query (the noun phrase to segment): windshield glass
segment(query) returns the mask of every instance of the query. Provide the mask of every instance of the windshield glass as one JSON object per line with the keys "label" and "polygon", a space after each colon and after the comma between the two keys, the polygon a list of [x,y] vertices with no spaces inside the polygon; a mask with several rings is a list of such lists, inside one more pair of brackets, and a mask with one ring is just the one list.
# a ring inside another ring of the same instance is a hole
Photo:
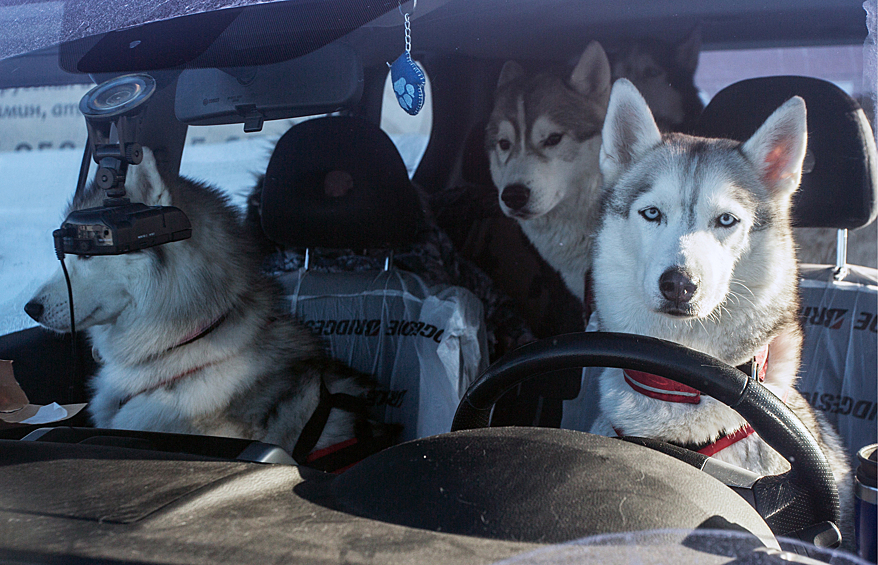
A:
{"label": "windshield glass", "polygon": [[[799,409],[813,432],[825,420],[832,465],[856,464],[856,451],[878,440],[878,192],[875,143],[878,52],[875,0],[625,0],[17,0],[0,4],[0,372],[14,359],[14,374],[35,404],[85,405],[70,428],[120,431],[86,449],[129,450],[123,433],[197,434],[207,458],[223,438],[274,443],[299,463],[338,459],[318,470],[347,469],[346,452],[368,456],[419,438],[445,437],[470,387],[506,359],[533,356],[532,379],[506,387],[478,417],[499,433],[529,428],[608,436],[637,435],[669,442],[678,448],[718,457],[764,476],[787,472],[758,425],[720,403],[702,383],[678,383],[671,358],[635,369],[545,365],[539,347],[598,342],[621,333],[633,367],[655,339],[715,358],[725,374],[770,399],[777,410]],[[142,534],[155,519],[196,508],[173,493],[130,522],[47,512],[50,520],[74,519],[112,534],[130,526]],[[214,476],[196,491],[221,495],[249,482],[246,470],[213,489]],[[283,476],[276,471],[284,496],[302,495]],[[75,541],[58,550],[58,559],[86,547]],[[494,527],[472,507],[478,527]],[[440,492],[453,506],[467,497]]]}
{"label": "windshield glass", "polygon": [[[156,40],[156,51],[167,50],[175,28],[151,27],[143,24],[195,26],[207,35],[197,41],[183,42],[198,49],[185,53],[183,65],[198,66],[222,58],[219,52],[229,52],[228,41],[245,33],[249,24],[267,15],[288,22],[303,13],[326,15],[287,31],[284,40],[269,29],[246,55],[256,62],[294,54],[265,49],[263,43],[293,45],[302,53],[341,36],[357,49],[364,65],[385,65],[404,44],[403,37],[387,30],[401,30],[395,2],[380,2],[368,9],[343,2],[293,2],[207,1],[180,3],[149,0],[137,4],[52,1],[0,6],[0,22],[5,30],[0,39],[0,84],[33,84],[30,88],[0,88],[0,163],[6,183],[4,199],[10,233],[29,234],[26,238],[6,239],[9,249],[2,253],[5,296],[1,300],[0,326],[7,331],[33,324],[19,312],[24,291],[53,267],[48,235],[63,209],[77,173],[86,134],[78,100],[102,75],[71,74],[90,66],[97,70],[134,70],[144,57],[131,59],[114,54],[117,43],[135,51]],[[695,16],[700,21],[703,39],[694,82],[705,104],[717,91],[741,79],[771,75],[801,75],[829,79],[860,102],[875,125],[875,33],[853,43],[851,33],[863,35],[862,28],[875,23],[869,2],[860,7],[848,3],[805,10],[782,3],[760,12],[744,5],[713,13],[696,14],[687,8],[674,17],[644,6],[618,17],[627,22],[626,36],[641,31],[643,20],[667,23],[677,39],[688,26],[678,18]],[[520,30],[522,41],[510,43],[501,17],[486,35],[475,33],[481,19],[489,17],[489,3],[474,2],[470,16],[450,19],[450,2],[423,3],[414,13],[415,52],[465,53],[467,57],[487,56],[493,61],[520,55],[521,46],[528,44],[532,58],[549,52],[552,42],[526,40],[540,29],[567,26],[572,15],[580,16],[585,30],[596,21],[611,21],[611,13],[597,6],[586,17],[572,4],[552,13],[533,13],[534,30]],[[183,151],[182,172],[224,187],[241,204],[255,177],[263,171],[273,144],[296,120],[267,121],[261,134],[244,134],[240,125],[189,127]],[[373,110],[398,147],[413,178],[431,140],[433,96],[427,76],[427,106],[416,119],[404,113],[390,96],[385,96],[381,107]],[[790,31],[768,33],[753,22],[775,18],[788,12],[798,14],[800,25],[822,30],[820,36],[793,38]],[[427,159],[421,182],[432,192],[439,188],[423,181],[438,179],[454,166]],[[749,23],[737,28],[740,41],[736,44],[720,24],[733,16]],[[837,23],[856,7],[857,26]],[[508,17],[534,10],[521,1]],[[565,37],[554,35],[557,51],[568,50]],[[347,12],[343,22],[329,23],[333,14]],[[21,262],[36,257],[44,266]],[[309,33],[320,41],[299,41]],[[821,14],[828,25],[819,29]],[[391,90],[387,73],[384,92]],[[610,39],[607,51],[618,49]],[[233,48],[239,58],[246,51]]]}

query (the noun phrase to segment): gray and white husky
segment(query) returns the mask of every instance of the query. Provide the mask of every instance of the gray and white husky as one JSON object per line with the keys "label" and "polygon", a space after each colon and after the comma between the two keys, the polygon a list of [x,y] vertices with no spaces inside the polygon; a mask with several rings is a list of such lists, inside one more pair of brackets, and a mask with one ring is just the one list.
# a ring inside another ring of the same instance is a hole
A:
{"label": "gray and white husky", "polygon": [[[754,359],[760,364],[759,378],[796,413],[822,446],[833,469],[842,502],[843,532],[848,529],[851,499],[850,470],[838,436],[794,388],[799,363],[802,333],[797,320],[797,269],[790,224],[791,197],[799,184],[807,140],[805,104],[801,98],[792,98],[773,113],[750,139],[744,143],[676,134],[661,134],[642,95],[624,78],[614,84],[604,127],[600,161],[605,187],[601,226],[596,233],[592,276],[600,330],[644,335],[669,340],[708,354],[736,367]],[[788,469],[788,463],[756,435],[735,411],[695,390],[657,376],[608,368],[599,375],[600,414],[591,431],[597,434],[644,436],[695,447],[701,452],[760,474],[775,474]]]}
{"label": "gray and white husky", "polygon": [[[154,205],[173,205],[183,210],[192,223],[192,238],[137,252],[114,256],[68,256],[77,328],[87,329],[101,366],[92,383],[94,395],[88,407],[98,427],[214,435],[252,439],[276,444],[291,452],[322,397],[321,380],[330,392],[362,397],[372,388],[371,379],[326,356],[315,336],[291,317],[281,293],[270,280],[260,274],[255,245],[245,234],[238,214],[223,196],[210,187],[180,177],[167,184],[158,172],[153,154],[146,148],[142,164],[130,167],[126,188],[130,201]],[[71,327],[64,277],[59,269],[35,294],[25,310],[38,322],[53,331],[68,332]],[[314,448],[320,449],[353,439],[364,420],[350,411],[333,408]],[[67,212],[102,205],[104,191],[93,185],[74,197]]]}
{"label": "gray and white husky", "polygon": [[601,130],[610,93],[610,68],[605,52],[598,42],[591,42],[581,56],[568,80],[546,73],[530,75],[516,62],[508,61],[502,69],[495,96],[495,104],[486,131],[486,141],[492,179],[499,192],[500,206],[504,214],[517,220],[523,231],[549,265],[558,270],[567,286],[581,301],[584,297],[584,280],[589,261],[592,231],[598,217],[601,179],[598,161],[601,142]]}

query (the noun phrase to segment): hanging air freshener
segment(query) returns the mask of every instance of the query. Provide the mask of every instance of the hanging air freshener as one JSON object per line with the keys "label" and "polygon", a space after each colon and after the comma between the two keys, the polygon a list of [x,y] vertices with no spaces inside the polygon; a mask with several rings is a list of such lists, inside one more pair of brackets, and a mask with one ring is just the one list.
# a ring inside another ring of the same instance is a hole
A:
{"label": "hanging air freshener", "polygon": [[[417,115],[423,106],[425,99],[425,75],[418,65],[411,58],[411,33],[409,17],[409,13],[405,13],[405,52],[397,58],[394,63],[390,65],[392,86],[398,102],[402,109],[411,115]],[[418,1],[414,0],[413,11]],[[400,4],[400,13],[403,13]]]}

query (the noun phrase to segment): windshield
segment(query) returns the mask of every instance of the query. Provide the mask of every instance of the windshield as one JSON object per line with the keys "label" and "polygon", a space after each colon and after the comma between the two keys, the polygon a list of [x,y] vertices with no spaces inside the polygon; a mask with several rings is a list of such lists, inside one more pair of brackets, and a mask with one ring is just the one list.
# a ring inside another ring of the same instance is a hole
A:
{"label": "windshield", "polygon": [[[180,18],[191,18],[212,41],[236,18],[240,16],[244,7],[271,4],[271,0],[205,0],[189,2],[169,2],[162,0],[147,0],[133,4],[129,2],[89,2],[77,0],[38,0],[24,4],[0,6],[0,22],[6,31],[0,39],[0,59],[90,37],[92,43],[106,33],[149,24],[158,24],[157,29],[162,30],[162,22]],[[287,2],[289,11],[300,14],[324,12],[327,18],[292,18],[299,23],[285,30],[291,34],[307,33],[310,25],[315,29],[337,28],[350,30],[396,6],[395,2],[372,2],[368,6],[355,2],[311,2]]]}
{"label": "windshield", "polygon": [[[7,182],[4,190],[9,232],[29,236],[6,240],[9,249],[2,253],[5,292],[0,325],[6,332],[33,324],[19,312],[25,291],[54,267],[48,239],[75,182],[86,137],[84,122],[78,108],[79,98],[107,71],[120,72],[166,65],[200,66],[245,59],[250,63],[269,62],[307,52],[340,37],[355,48],[364,64],[382,66],[404,43],[395,2],[376,3],[369,8],[346,2],[164,2],[156,0],[138,3],[40,2],[0,6],[0,19],[5,31],[0,38],[0,103],[0,167]],[[562,19],[577,15],[585,31],[597,21],[612,22],[629,37],[642,32],[643,21],[663,22],[678,41],[690,21],[699,22],[702,38],[694,83],[702,103],[707,103],[716,92],[741,79],[773,75],[800,75],[828,79],[860,102],[875,126],[875,82],[874,5],[841,2],[806,8],[780,2],[763,10],[744,5],[713,12],[683,9],[675,17],[644,5],[617,13],[592,5],[587,17],[573,4],[543,13],[521,1],[505,15],[490,13],[490,3],[473,2],[467,15],[451,18],[453,2],[424,3],[414,11],[415,52],[461,53],[463,57],[488,56],[492,61],[521,56],[520,47],[528,45],[527,57],[539,58],[552,42],[531,40],[537,29],[562,29],[570,24]],[[225,187],[241,203],[253,179],[263,170],[273,144],[294,121],[268,121],[260,134],[245,134],[239,125],[188,128],[183,151],[183,172]],[[430,141],[433,99],[431,94],[417,124],[397,107],[385,69],[383,106],[372,109],[398,144],[413,178]],[[284,20],[283,39],[273,27],[252,35],[249,49],[231,48],[229,41],[245,36],[249,25],[270,18]],[[437,192],[449,167],[428,157],[419,179],[428,191]],[[763,30],[764,23],[794,12],[802,31]],[[185,52],[169,48],[179,29],[200,29],[197,41],[187,40]],[[541,24],[531,31],[521,29],[511,18],[530,18]],[[567,39],[551,31],[557,53],[565,52]],[[520,33],[518,44],[508,43],[513,34],[497,34],[505,26]],[[153,58],[157,52],[177,54],[177,61]],[[148,50],[133,58],[113,46],[124,46],[126,51]],[[226,153],[209,154],[220,147],[224,142]],[[734,42],[728,31],[733,27],[738,36]],[[751,22],[740,26],[728,22],[735,20]],[[608,40],[609,52],[619,41]]]}
{"label": "windshield", "polygon": [[[354,462],[334,453],[367,455],[447,434],[466,394],[495,366],[534,354],[531,378],[506,387],[478,416],[515,446],[520,428],[554,428],[605,436],[641,436],[670,442],[668,449],[717,459],[762,475],[796,478],[801,461],[782,461],[760,428],[695,385],[676,382],[672,360],[642,362],[633,351],[636,369],[552,365],[531,349],[624,334],[626,352],[638,343],[671,342],[688,362],[707,356],[742,389],[762,391],[779,412],[801,414],[836,469],[856,463],[859,449],[875,442],[878,405],[878,157],[878,39],[875,0],[736,0],[727,2],[559,0],[24,0],[0,4],[0,369],[10,368],[33,406],[48,406],[80,433],[113,429],[86,449],[128,450],[127,431],[199,435],[197,457],[213,457],[221,438],[278,444],[286,459],[338,472]],[[135,519],[105,520],[100,508],[81,521],[85,528],[136,528],[151,544],[155,519],[190,511],[186,493],[148,501],[149,510]],[[237,476],[213,475],[196,489],[211,496],[247,482],[249,463],[235,463]],[[494,525],[453,488],[436,495],[453,508],[464,503],[480,528]],[[499,458],[541,466],[526,441],[524,453],[498,447]],[[577,463],[549,473],[563,485],[587,478]],[[263,467],[285,496],[302,495],[284,473]],[[65,481],[55,481],[47,514],[64,501]],[[512,539],[498,559],[532,548]],[[92,557],[86,542],[57,550]],[[32,423],[14,422],[3,430],[13,435]],[[628,508],[617,502],[610,508],[626,522]],[[514,467],[504,488],[523,484]]]}

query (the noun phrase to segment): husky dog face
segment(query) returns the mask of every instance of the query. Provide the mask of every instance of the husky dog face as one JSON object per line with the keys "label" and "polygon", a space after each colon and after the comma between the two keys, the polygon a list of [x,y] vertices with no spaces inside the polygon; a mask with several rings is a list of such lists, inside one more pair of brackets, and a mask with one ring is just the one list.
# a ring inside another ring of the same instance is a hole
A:
{"label": "husky dog face", "polygon": [[[67,257],[67,266],[75,299],[76,327],[82,329],[114,322],[132,302],[133,297],[122,278],[122,272],[126,278],[149,268],[142,254],[130,254],[121,258],[77,256]],[[69,332],[71,328],[66,283],[60,268],[49,280],[40,287],[28,303],[28,313],[43,326],[61,332]],[[135,275],[135,280],[144,281],[144,277]],[[40,304],[35,310],[34,304]]]}
{"label": "husky dog face", "polygon": [[[623,79],[614,85],[605,126],[600,160],[606,188],[603,224],[599,234],[595,273],[596,284],[615,287],[611,294],[625,302],[625,307],[597,304],[602,320],[616,318],[625,327],[612,330],[647,334],[651,326],[671,328],[683,320],[727,320],[731,310],[742,310],[740,304],[771,300],[782,293],[795,277],[788,223],[791,196],[799,183],[806,142],[805,111],[803,100],[795,97],[778,109],[746,143],[669,134],[662,137],[642,96],[631,83]],[[629,312],[620,318],[613,312]]]}
{"label": "husky dog face", "polygon": [[583,53],[567,82],[547,74],[527,76],[521,66],[511,60],[504,65],[498,84],[494,109],[487,128],[486,140],[492,178],[498,188],[501,210],[508,216],[524,220],[540,217],[552,210],[597,174],[597,157],[600,145],[600,133],[610,89],[609,64],[602,47],[593,41]]}
{"label": "husky dog face", "polygon": [[[135,296],[149,296],[150,271],[154,268],[155,256],[160,250],[135,252],[116,256],[88,256],[70,255],[66,259],[75,305],[76,327],[82,329],[115,322],[128,308],[136,303]],[[52,277],[37,290],[26,309],[29,315],[43,326],[61,332],[70,331],[71,326],[66,282],[60,267]],[[142,202],[148,205],[170,205],[170,196],[157,171],[152,153],[146,149],[143,164],[129,168],[127,195],[134,202]],[[105,195],[103,190],[93,186],[76,195],[66,211],[65,216],[75,210],[101,206]]]}
{"label": "husky dog face", "polygon": [[703,193],[696,199],[690,184],[681,181],[691,172],[675,168],[655,175],[651,189],[641,194],[631,194],[628,201],[630,224],[630,243],[643,250],[644,256],[655,258],[638,266],[638,273],[646,305],[651,310],[676,317],[707,317],[727,295],[734,266],[749,242],[748,235],[756,220],[756,203],[745,193],[735,195],[727,194],[724,179],[709,178]]}

